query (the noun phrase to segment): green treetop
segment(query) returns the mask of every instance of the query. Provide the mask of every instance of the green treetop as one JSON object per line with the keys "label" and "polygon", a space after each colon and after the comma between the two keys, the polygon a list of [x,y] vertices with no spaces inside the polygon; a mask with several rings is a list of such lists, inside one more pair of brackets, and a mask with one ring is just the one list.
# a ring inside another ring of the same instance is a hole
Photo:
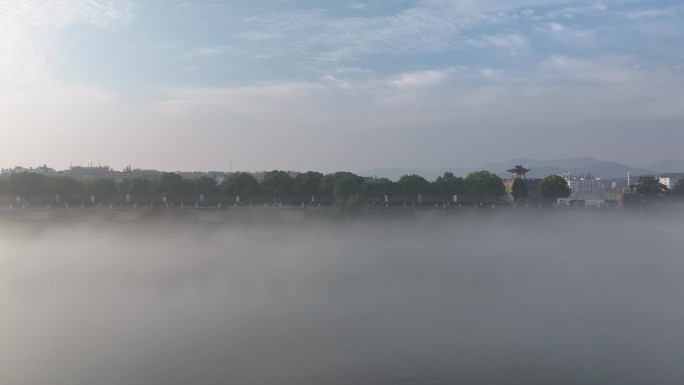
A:
{"label": "green treetop", "polygon": [[637,188],[637,192],[647,197],[661,197],[667,194],[669,190],[666,186],[659,182],[658,178],[654,176],[641,176],[636,186]]}
{"label": "green treetop", "polygon": [[543,197],[553,199],[561,198],[565,198],[570,197],[571,191],[566,180],[562,177],[558,175],[551,175],[544,178],[539,184],[540,191]]}
{"label": "green treetop", "polygon": [[671,191],[672,194],[677,196],[684,197],[684,178],[678,181],[673,187]]}
{"label": "green treetop", "polygon": [[516,202],[520,200],[528,197],[528,190],[527,185],[524,179],[520,178],[515,178],[512,185],[511,190],[511,194],[514,198]]}
{"label": "green treetop", "polygon": [[268,194],[274,196],[280,196],[290,194],[292,189],[293,183],[292,179],[287,172],[279,170],[272,170],[274,171],[265,172],[264,174],[262,183],[261,183],[263,191]]}
{"label": "green treetop", "polygon": [[445,172],[442,176],[438,177],[435,182],[432,183],[433,191],[435,193],[442,197],[446,197],[449,201],[455,195],[465,194],[467,192],[466,185],[464,178],[459,177],[455,177],[453,173],[449,172]]}
{"label": "green treetop", "polygon": [[226,180],[221,183],[220,188],[223,193],[230,196],[239,196],[245,197],[257,195],[260,193],[260,186],[256,178],[248,172],[235,172]]}
{"label": "green treetop", "polygon": [[415,199],[418,194],[427,194],[430,192],[431,186],[429,182],[422,177],[418,175],[412,174],[414,175],[404,175],[399,179],[397,183],[399,186],[401,193],[406,196]]}
{"label": "green treetop", "polygon": [[505,188],[503,182],[500,177],[487,171],[477,171],[475,172],[471,172],[465,179],[465,183],[469,194],[475,198],[480,202],[499,198],[505,194]]}

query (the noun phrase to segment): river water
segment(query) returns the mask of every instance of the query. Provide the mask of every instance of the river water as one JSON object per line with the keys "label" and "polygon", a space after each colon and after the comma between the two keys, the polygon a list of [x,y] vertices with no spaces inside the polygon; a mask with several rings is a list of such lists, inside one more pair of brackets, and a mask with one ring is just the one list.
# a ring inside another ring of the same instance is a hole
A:
{"label": "river water", "polygon": [[300,224],[295,226],[228,226],[84,223],[36,228],[0,227],[0,383],[7,385],[50,384],[78,385],[283,384],[684,384],[684,256],[684,227],[681,222],[565,219],[556,218],[515,223],[496,223],[492,220],[415,223]]}

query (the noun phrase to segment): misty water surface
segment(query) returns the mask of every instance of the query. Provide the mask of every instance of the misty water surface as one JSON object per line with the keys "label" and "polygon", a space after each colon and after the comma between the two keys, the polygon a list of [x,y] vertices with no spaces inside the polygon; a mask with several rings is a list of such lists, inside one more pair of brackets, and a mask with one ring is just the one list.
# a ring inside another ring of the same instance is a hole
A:
{"label": "misty water surface", "polygon": [[257,226],[143,223],[123,224],[87,223],[34,227],[3,224],[0,231],[0,383],[9,385],[40,384],[100,385],[253,384],[684,384],[684,259],[684,223],[568,215],[498,222],[494,219],[423,222],[370,222]]}

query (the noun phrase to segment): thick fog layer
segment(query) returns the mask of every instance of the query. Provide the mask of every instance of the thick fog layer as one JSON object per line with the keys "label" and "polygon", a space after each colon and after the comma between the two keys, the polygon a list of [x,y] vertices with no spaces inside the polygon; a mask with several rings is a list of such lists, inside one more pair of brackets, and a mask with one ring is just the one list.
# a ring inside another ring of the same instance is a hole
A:
{"label": "thick fog layer", "polygon": [[254,384],[681,384],[684,380],[684,346],[682,294],[684,290],[684,222],[564,214],[553,218],[510,219],[502,223],[492,218],[426,222],[367,222],[262,226],[141,223],[123,224],[87,223],[33,227],[3,224],[0,231],[0,383],[12,385],[37,384],[101,385]]}

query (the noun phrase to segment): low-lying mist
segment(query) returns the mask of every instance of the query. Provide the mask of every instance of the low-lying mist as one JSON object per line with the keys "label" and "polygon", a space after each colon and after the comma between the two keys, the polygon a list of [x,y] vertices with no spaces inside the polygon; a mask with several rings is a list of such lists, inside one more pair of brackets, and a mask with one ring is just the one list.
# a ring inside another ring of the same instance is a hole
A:
{"label": "low-lying mist", "polygon": [[36,384],[153,384],[577,384],[680,384],[684,379],[684,333],[680,332],[684,316],[681,295],[684,291],[684,222],[567,214],[551,218],[523,218],[518,220],[470,219],[448,221],[312,223],[249,226],[169,223],[73,223],[61,226],[0,225],[0,383],[11,385]]}

